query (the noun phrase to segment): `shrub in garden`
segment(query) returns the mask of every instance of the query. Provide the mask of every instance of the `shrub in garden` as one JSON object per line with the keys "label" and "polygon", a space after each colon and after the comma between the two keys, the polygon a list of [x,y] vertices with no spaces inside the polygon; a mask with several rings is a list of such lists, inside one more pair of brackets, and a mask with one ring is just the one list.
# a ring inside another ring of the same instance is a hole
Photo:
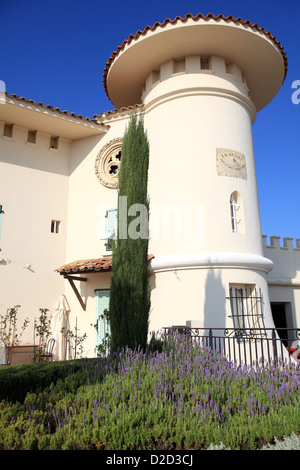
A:
{"label": "shrub in garden", "polygon": [[41,361],[45,353],[46,353],[48,341],[51,335],[51,314],[49,313],[49,309],[43,308],[39,309],[40,314],[38,318],[34,325],[35,335],[38,339],[38,346],[36,350],[35,357],[35,361]]}
{"label": "shrub in garden", "polygon": [[[148,199],[147,190],[149,155],[149,146],[147,137],[145,133],[143,119],[133,115],[124,136],[122,146],[122,161],[119,173],[118,233],[116,241],[113,245],[113,255],[109,313],[111,336],[111,347],[112,351],[128,346],[134,349],[140,346],[145,349],[147,342],[150,304],[150,295],[148,261]],[[144,207],[138,218],[129,211],[136,207]],[[135,231],[135,235],[131,234],[130,226],[138,220],[139,231]],[[121,207],[120,201],[123,197],[127,198],[126,208]],[[126,231],[126,234],[119,234],[122,226],[122,232]]]}
{"label": "shrub in garden", "polygon": [[[6,400],[10,402],[14,402],[16,401],[23,402],[26,397],[27,393],[32,392],[39,393],[48,387],[52,384],[56,384],[59,380],[61,381],[68,380],[68,377],[73,377],[80,372],[87,370],[82,364],[81,361],[62,361],[60,362],[24,364],[0,368],[0,400]],[[82,384],[86,377],[85,373],[81,381]],[[61,382],[62,387],[63,382]]]}
{"label": "shrub in garden", "polygon": [[18,311],[21,305],[17,305],[12,307],[7,310],[5,315],[0,314],[0,341],[5,347],[5,358],[6,364],[11,364],[12,356],[14,352],[14,347],[20,344],[21,337],[29,322],[28,318],[25,319],[21,327],[21,332],[18,331]]}
{"label": "shrub in garden", "polygon": [[[232,449],[254,449],[266,442],[300,430],[300,370],[294,363],[255,364],[251,366],[238,366],[229,362],[217,352],[206,348],[183,337],[166,339],[161,352],[144,353],[140,350],[125,349],[101,361],[85,361],[79,375],[74,374],[38,394],[28,394],[23,404],[2,402],[0,406],[0,449],[108,449],[112,450],[133,449],[204,449],[221,444]],[[72,386],[72,376],[76,383]]]}

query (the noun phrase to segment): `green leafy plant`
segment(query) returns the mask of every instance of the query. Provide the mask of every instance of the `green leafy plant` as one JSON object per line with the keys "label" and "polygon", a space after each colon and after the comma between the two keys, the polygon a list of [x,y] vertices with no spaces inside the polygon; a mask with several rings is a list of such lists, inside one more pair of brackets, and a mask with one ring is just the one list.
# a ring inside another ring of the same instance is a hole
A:
{"label": "green leafy plant", "polygon": [[151,333],[151,337],[149,342],[148,349],[151,352],[156,352],[154,351],[162,352],[162,351],[164,344],[164,339],[159,333],[159,332],[152,331]]}
{"label": "green leafy plant", "polygon": [[35,352],[35,361],[41,361],[46,352],[49,339],[51,335],[51,314],[49,314],[49,309],[43,308],[39,308],[40,314],[37,322],[35,322],[35,334],[39,339],[39,343],[37,348]]}
{"label": "green leafy plant", "polygon": [[17,305],[7,310],[5,315],[0,315],[0,341],[4,344],[5,348],[6,363],[7,365],[11,364],[12,356],[14,351],[14,347],[20,344],[20,339],[29,322],[28,318],[25,319],[21,327],[21,331],[18,333],[17,326],[17,318],[19,307],[21,306]]}
{"label": "green leafy plant", "polygon": [[[97,346],[96,349],[97,357],[102,358],[100,357],[105,357],[109,354],[111,346],[110,320],[109,311],[110,310],[106,309],[105,309],[103,313],[100,315],[100,319],[103,321],[106,326],[105,333],[104,331],[104,336],[101,341]],[[95,329],[98,326],[94,325]]]}
{"label": "green leafy plant", "polygon": [[87,338],[87,334],[85,333],[82,335],[79,334],[79,329],[77,326],[77,321],[76,319],[76,324],[73,332],[72,330],[62,327],[61,332],[65,338],[67,344],[72,351],[74,356],[73,359],[76,359],[83,356],[84,351],[83,347],[83,343]]}

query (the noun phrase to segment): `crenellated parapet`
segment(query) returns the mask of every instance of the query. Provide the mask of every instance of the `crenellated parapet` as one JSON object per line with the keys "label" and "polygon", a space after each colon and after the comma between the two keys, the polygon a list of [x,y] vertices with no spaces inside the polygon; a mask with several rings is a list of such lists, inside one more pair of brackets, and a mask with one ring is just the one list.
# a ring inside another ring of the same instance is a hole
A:
{"label": "crenellated parapet", "polygon": [[249,112],[253,123],[256,116],[256,110],[251,100],[246,76],[238,65],[222,57],[214,55],[209,55],[205,56],[198,54],[186,55],[179,59],[172,58],[167,61],[160,64],[149,73],[144,83],[142,95],[142,100],[146,107],[156,106],[158,102],[191,96],[190,97],[194,98],[198,96],[225,98],[236,101],[243,105]]}
{"label": "crenellated parapet", "polygon": [[263,235],[263,246],[264,256],[274,262],[273,270],[269,273],[268,277],[272,284],[281,285],[294,285],[295,283],[300,286],[300,239],[296,239],[285,237],[271,236],[268,245],[267,240],[267,236]]}
{"label": "crenellated parapet", "polygon": [[270,248],[270,249],[291,250],[295,250],[300,251],[300,237],[299,239],[295,239],[287,237],[271,236],[270,237],[270,244],[267,244],[267,237],[268,236],[264,235],[262,236],[263,240],[263,247],[267,249]]}
{"label": "crenellated parapet", "polygon": [[142,98],[143,99],[154,86],[172,77],[184,74],[202,74],[219,76],[227,80],[231,80],[244,94],[248,95],[248,89],[246,77],[239,66],[231,62],[228,62],[225,58],[213,55],[207,56],[194,55],[190,56],[185,56],[179,60],[173,59],[167,61],[161,64],[156,70],[152,70],[147,77]]}

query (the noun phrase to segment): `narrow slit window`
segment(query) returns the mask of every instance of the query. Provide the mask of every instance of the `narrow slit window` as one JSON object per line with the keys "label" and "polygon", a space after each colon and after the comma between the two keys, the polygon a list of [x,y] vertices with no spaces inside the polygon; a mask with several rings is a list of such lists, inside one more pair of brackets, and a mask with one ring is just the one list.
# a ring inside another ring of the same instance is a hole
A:
{"label": "narrow slit window", "polygon": [[36,144],[36,140],[37,132],[36,130],[29,130],[28,133],[27,139],[27,143],[32,144]]}
{"label": "narrow slit window", "polygon": [[56,233],[56,234],[60,233],[60,223],[62,223],[58,220],[51,220],[51,233]]}
{"label": "narrow slit window", "polygon": [[235,191],[231,194],[230,199],[230,210],[231,224],[232,232],[235,233],[245,233],[245,225],[243,211],[243,206],[241,197],[239,193]]}
{"label": "narrow slit window", "polygon": [[234,233],[238,233],[238,226],[240,222],[241,219],[238,216],[238,212],[240,208],[240,206],[237,201],[237,193],[232,193],[230,198],[231,218],[232,232]]}
{"label": "narrow slit window", "polygon": [[50,141],[50,149],[55,150],[59,149],[58,148],[59,141],[59,137],[58,136],[54,137],[56,136],[51,136]]}
{"label": "narrow slit window", "polygon": [[13,126],[15,125],[6,123],[4,124],[3,133],[3,137],[5,137],[12,138],[13,136]]}
{"label": "narrow slit window", "polygon": [[209,59],[207,58],[202,58],[200,59],[201,63],[201,70],[209,70]]}

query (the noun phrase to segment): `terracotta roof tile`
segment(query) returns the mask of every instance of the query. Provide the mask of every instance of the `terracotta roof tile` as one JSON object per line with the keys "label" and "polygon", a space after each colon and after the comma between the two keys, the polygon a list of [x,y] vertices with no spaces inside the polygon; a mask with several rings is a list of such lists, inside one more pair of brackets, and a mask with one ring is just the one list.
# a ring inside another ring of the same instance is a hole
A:
{"label": "terracotta roof tile", "polygon": [[[61,274],[61,275],[72,274],[107,272],[111,271],[112,267],[112,256],[104,256],[106,257],[81,260],[79,260],[63,265],[55,271]],[[154,255],[148,255],[148,259],[149,261],[154,258]]]}
{"label": "terracotta roof tile", "polygon": [[65,110],[63,112],[60,108],[54,107],[50,105],[45,105],[41,102],[37,103],[34,100],[25,98],[26,97],[19,97],[18,95],[14,94],[10,94],[7,92],[5,92],[6,96],[11,99],[15,99],[19,101],[22,101],[26,103],[35,105],[35,106],[50,110],[51,111],[71,117],[94,124],[98,124],[97,120],[88,118],[81,115],[77,115],[76,113],[72,112],[71,113]]}
{"label": "terracotta roof tile", "polygon": [[118,109],[117,108],[101,113],[101,115],[96,115],[96,113],[93,117],[97,120],[103,118],[108,117],[113,114],[118,114],[124,112],[128,112],[133,111],[139,108],[143,108],[144,106],[143,102],[138,104],[136,104],[133,106],[122,107]]}
{"label": "terracotta roof tile", "polygon": [[184,18],[176,16],[174,20],[168,19],[170,18],[165,19],[163,23],[157,21],[151,28],[148,24],[143,31],[139,30],[135,34],[131,34],[113,53],[106,63],[103,74],[103,83],[105,91],[109,99],[107,87],[107,78],[110,67],[113,62],[120,52],[124,49],[126,45],[131,43],[133,40],[137,39],[141,36],[145,35],[149,31],[155,31],[159,27],[163,27],[169,24],[176,24],[178,21],[185,22],[189,19],[196,20],[200,19],[207,20],[211,19],[216,20],[220,20],[229,21],[253,28],[269,37],[276,45],[281,52],[284,61],[285,69],[285,77],[287,73],[287,58],[283,47],[281,44],[271,32],[267,32],[263,27],[261,27],[257,24],[252,24],[250,20],[243,20],[241,17],[235,18],[231,15],[226,17],[222,14],[216,16],[211,13],[207,14],[206,16],[200,13],[195,16],[189,13],[184,16]]}

